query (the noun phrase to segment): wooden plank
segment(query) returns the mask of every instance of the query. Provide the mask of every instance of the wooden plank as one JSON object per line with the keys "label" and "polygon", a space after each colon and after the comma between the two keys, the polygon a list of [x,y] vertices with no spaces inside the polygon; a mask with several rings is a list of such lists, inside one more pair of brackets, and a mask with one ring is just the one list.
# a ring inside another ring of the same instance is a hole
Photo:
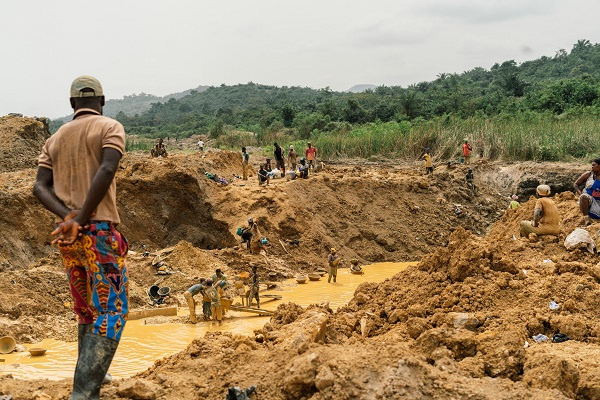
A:
{"label": "wooden plank", "polygon": [[245,312],[258,314],[262,316],[272,316],[273,312],[267,310],[242,306],[236,306],[232,305],[231,307],[230,305],[230,309],[234,311]]}
{"label": "wooden plank", "polygon": [[172,307],[162,307],[147,309],[135,310],[128,312],[128,320],[135,320],[155,316],[177,316],[177,306]]}

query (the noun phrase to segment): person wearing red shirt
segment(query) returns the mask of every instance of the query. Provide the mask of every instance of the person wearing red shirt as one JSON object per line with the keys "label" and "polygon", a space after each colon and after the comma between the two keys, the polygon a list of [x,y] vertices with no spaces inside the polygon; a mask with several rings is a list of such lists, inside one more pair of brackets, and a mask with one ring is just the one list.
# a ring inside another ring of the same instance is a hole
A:
{"label": "person wearing red shirt", "polygon": [[305,154],[309,167],[309,169],[312,165],[313,171],[314,172],[316,172],[316,159],[317,151],[316,147],[312,146],[311,142],[307,143],[308,148],[306,149]]}
{"label": "person wearing red shirt", "polygon": [[465,137],[464,142],[463,146],[462,144],[463,155],[465,162],[467,165],[470,161],[472,147],[471,145]]}

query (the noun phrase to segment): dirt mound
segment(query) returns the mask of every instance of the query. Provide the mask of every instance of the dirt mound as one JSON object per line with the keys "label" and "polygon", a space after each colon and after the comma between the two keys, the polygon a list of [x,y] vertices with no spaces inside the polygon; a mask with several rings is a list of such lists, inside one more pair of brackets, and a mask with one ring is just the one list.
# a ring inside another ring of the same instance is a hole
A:
{"label": "dirt mound", "polygon": [[[128,256],[128,267],[130,282],[130,301],[133,308],[148,307],[148,300],[147,293],[150,287],[154,285],[171,287],[172,296],[171,303],[181,305],[186,304],[183,294],[188,288],[197,283],[201,277],[208,278],[219,268],[223,270],[225,274],[231,274],[230,268],[223,263],[210,252],[199,249],[182,240],[175,246],[151,253],[148,257],[140,253],[134,252]],[[165,261],[170,274],[166,275],[158,275],[156,267],[152,265],[154,259]]]}
{"label": "dirt mound", "polygon": [[66,340],[76,340],[76,318],[71,307],[71,298],[63,267],[59,264],[58,260],[44,259],[39,264],[25,271],[5,271],[0,276],[0,333],[12,336],[20,343],[34,343],[44,338],[49,337]]}
{"label": "dirt mound", "polygon": [[[486,376],[507,378],[516,382],[525,380],[536,387],[558,388],[568,397],[597,398],[599,382],[591,374],[599,368],[593,360],[579,360],[577,353],[561,352],[562,364],[551,363],[556,369],[546,368],[541,379],[537,375],[544,364],[538,357],[546,358],[564,344],[535,344],[531,337],[541,333],[551,338],[556,333],[563,333],[573,339],[572,346],[600,351],[600,308],[597,298],[600,287],[600,266],[594,256],[583,250],[566,251],[561,243],[553,239],[532,243],[512,238],[518,232],[518,221],[532,214],[534,201],[530,200],[515,212],[509,211],[484,239],[459,228],[451,235],[448,246],[425,256],[418,266],[412,267],[381,284],[365,283],[357,289],[353,300],[336,314],[327,337],[333,342],[349,341],[356,334],[376,338],[393,331],[411,344],[411,348],[433,365],[458,370],[477,378]],[[563,231],[570,232],[581,218],[572,194],[561,194],[556,199],[562,214]],[[561,307],[554,311],[549,308],[550,301],[556,301]],[[564,383],[556,384],[555,376],[563,376]],[[526,340],[533,345],[525,349]]]}
{"label": "dirt mound", "polygon": [[25,117],[11,116],[0,117],[0,150],[2,157],[0,160],[0,172],[8,172],[37,167],[37,158],[46,140],[50,135],[46,119],[42,118],[37,119]]}

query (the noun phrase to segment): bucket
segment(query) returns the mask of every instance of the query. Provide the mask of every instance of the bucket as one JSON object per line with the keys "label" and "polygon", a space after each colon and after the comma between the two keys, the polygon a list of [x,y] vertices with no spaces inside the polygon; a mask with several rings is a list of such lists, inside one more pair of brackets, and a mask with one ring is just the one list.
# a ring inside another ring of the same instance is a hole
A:
{"label": "bucket", "polygon": [[16,347],[16,343],[15,339],[9,336],[5,336],[1,338],[0,339],[0,353],[5,354],[11,353]]}
{"label": "bucket", "polygon": [[148,295],[153,298],[159,297],[159,286],[155,285],[154,285],[150,287],[148,291]]}
{"label": "bucket", "polygon": [[459,163],[463,164],[465,162],[465,158],[464,157],[460,157],[459,159]]}

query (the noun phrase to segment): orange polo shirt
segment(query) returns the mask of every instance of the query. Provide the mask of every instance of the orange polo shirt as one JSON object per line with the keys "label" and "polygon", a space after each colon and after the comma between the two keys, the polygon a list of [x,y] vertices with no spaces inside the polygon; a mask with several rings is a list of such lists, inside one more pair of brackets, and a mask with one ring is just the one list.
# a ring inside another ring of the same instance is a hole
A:
{"label": "orange polo shirt", "polygon": [[[102,161],[102,152],[104,148],[113,148],[124,154],[126,140],[124,128],[118,121],[106,117],[91,109],[78,109],[73,120],[60,127],[58,131],[47,140],[38,159],[38,166],[51,169],[53,173],[54,190],[58,198],[70,209],[81,209],[87,196],[93,179]],[[113,179],[106,195],[99,204],[93,219],[101,221],[120,222],[116,204],[116,183]],[[83,111],[89,114],[80,115]],[[57,217],[57,222],[63,221]]]}

